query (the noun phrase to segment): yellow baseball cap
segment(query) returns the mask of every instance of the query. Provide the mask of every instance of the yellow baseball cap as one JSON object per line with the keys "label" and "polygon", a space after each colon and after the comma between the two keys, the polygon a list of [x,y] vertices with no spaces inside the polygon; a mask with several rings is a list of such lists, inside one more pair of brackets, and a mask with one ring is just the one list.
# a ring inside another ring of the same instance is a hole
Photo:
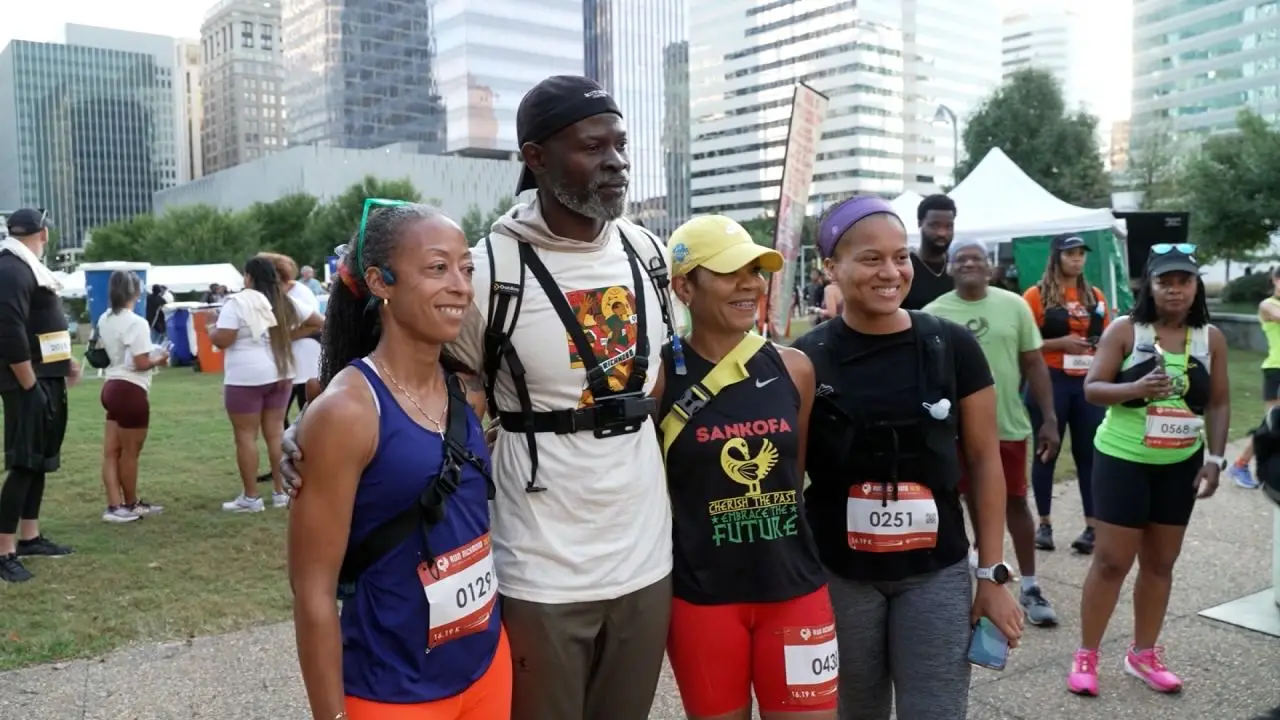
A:
{"label": "yellow baseball cap", "polygon": [[690,219],[673,232],[668,243],[673,262],[672,271],[675,277],[686,275],[697,267],[703,267],[715,273],[730,274],[754,262],[758,262],[763,270],[775,273],[784,267],[784,257],[775,250],[757,244],[746,230],[737,222],[723,215],[702,215]]}

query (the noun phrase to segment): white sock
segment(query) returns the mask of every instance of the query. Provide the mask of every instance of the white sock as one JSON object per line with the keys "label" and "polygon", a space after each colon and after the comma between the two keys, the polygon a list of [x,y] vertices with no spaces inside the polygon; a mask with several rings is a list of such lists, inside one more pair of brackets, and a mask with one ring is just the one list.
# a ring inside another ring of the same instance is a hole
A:
{"label": "white sock", "polygon": [[1035,576],[1023,576],[1021,579],[1021,588],[1024,592],[1038,586]]}

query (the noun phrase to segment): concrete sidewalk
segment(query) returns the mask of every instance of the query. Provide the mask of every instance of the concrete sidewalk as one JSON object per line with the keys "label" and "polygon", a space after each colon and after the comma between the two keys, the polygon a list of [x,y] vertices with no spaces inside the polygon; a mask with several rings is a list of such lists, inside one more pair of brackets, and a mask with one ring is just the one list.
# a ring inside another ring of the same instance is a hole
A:
{"label": "concrete sidewalk", "polygon": [[[969,717],[987,720],[1119,720],[1125,718],[1158,718],[1162,720],[1280,720],[1280,639],[1200,618],[1199,611],[1267,589],[1271,583],[1273,508],[1261,494],[1224,483],[1216,497],[1199,505],[1179,564],[1164,637],[1168,661],[1187,684],[1180,696],[1160,696],[1121,673],[1120,663],[1131,632],[1132,608],[1127,589],[1113,619],[1104,649],[1101,699],[1076,698],[1065,691],[1065,674],[1079,640],[1078,599],[1089,560],[1062,550],[1038,554],[1039,578],[1062,618],[1062,626],[1049,630],[1030,627],[1004,673],[975,670]],[[247,720],[309,720],[296,660],[291,625],[283,624],[186,642],[130,648],[95,660],[62,663],[0,674],[0,720],[184,720],[191,718]],[[1073,483],[1058,486],[1054,513],[1059,542],[1065,545],[1079,529],[1079,497]],[[684,717],[670,671],[665,672],[650,720],[676,720]]]}

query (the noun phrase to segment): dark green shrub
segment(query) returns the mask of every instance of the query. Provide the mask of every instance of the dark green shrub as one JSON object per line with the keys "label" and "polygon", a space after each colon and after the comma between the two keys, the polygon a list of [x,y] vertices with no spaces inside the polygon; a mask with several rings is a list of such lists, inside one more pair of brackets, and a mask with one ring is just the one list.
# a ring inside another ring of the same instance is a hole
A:
{"label": "dark green shrub", "polygon": [[1223,287],[1221,297],[1222,303],[1237,304],[1256,304],[1273,294],[1273,284],[1269,273],[1262,272],[1243,276],[1232,280]]}

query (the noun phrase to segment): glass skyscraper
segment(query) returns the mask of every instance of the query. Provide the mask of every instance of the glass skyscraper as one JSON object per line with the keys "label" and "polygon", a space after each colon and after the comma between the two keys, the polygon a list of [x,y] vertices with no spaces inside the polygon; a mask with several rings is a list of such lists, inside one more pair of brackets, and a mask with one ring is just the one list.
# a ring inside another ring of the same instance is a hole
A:
{"label": "glass skyscraper", "polygon": [[151,210],[153,194],[164,185],[156,152],[158,132],[172,132],[173,95],[151,54],[15,40],[0,55],[0,208],[45,207],[58,229],[61,247],[82,247],[87,230]]}
{"label": "glass skyscraper", "polygon": [[601,84],[616,100],[626,120],[631,166],[631,179],[629,216],[664,237],[686,220],[691,212],[688,17],[687,0],[584,0],[584,73]]}
{"label": "glass skyscraper", "polygon": [[285,0],[283,7],[283,37],[289,136],[289,145],[318,144],[355,149],[379,147],[396,143],[409,143],[425,154],[444,152],[446,117],[434,70],[434,45],[427,0]]}
{"label": "glass skyscraper", "polygon": [[1273,0],[1135,0],[1133,10],[1133,83],[1131,131],[1134,144],[1150,132],[1201,133],[1232,129],[1239,110],[1248,107],[1272,122],[1280,121],[1280,4]]}

